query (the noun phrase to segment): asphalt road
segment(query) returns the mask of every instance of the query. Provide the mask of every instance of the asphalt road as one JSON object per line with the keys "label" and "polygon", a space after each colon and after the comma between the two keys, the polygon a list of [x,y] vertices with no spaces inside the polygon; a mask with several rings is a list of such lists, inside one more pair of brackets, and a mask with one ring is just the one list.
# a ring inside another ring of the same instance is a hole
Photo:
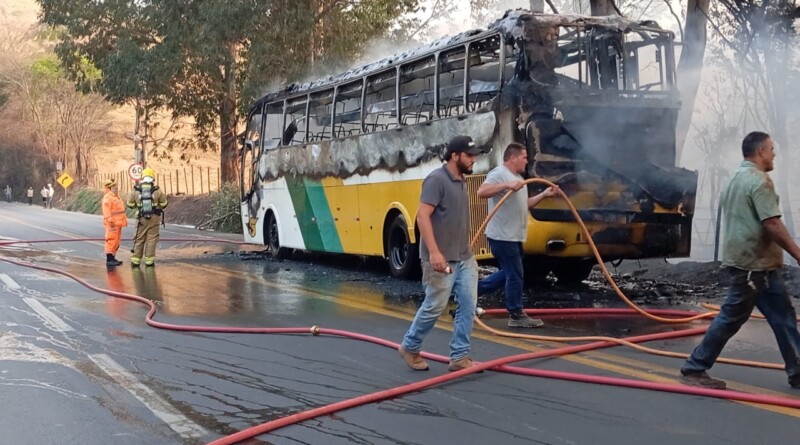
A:
{"label": "asphalt road", "polygon": [[[393,350],[364,342],[320,336],[191,333],[159,330],[144,325],[145,306],[95,293],[64,276],[0,262],[0,322],[5,327],[0,338],[1,444],[200,444],[293,413],[447,373],[446,365],[436,364],[424,373],[410,371]],[[292,444],[723,444],[794,443],[800,432],[800,411],[693,396],[484,372],[435,388],[308,421],[261,436],[249,443]],[[358,276],[358,266],[306,265],[238,255],[238,245],[200,242],[162,242],[155,269],[131,269],[128,265],[130,242],[124,244],[119,256],[126,264],[109,272],[104,265],[102,242],[62,242],[0,248],[0,256],[69,271],[100,287],[143,295],[158,304],[157,320],[179,324],[252,327],[318,326],[354,331],[399,342],[413,316],[416,300],[397,301],[374,285],[378,271],[366,270],[363,280],[338,281],[337,275]],[[674,384],[680,361],[617,348],[524,363],[520,366]],[[103,236],[100,217],[3,202],[0,206],[0,237],[24,240],[94,238]],[[641,334],[675,329],[639,319],[600,317],[595,319],[549,318],[539,335]],[[731,389],[800,398],[800,391],[789,389],[783,372],[717,365],[712,374],[728,380]],[[724,356],[776,362],[781,361],[767,324],[752,320],[724,351]],[[476,330],[473,342],[473,358],[482,361],[528,351],[551,349],[555,344],[503,339]],[[425,342],[425,350],[446,355],[451,325],[445,317]],[[238,240],[238,236],[216,234],[167,225],[161,237],[198,237]],[[688,353],[698,338],[652,342],[649,346]],[[488,322],[501,328],[502,318]],[[130,226],[123,236],[134,234]]]}

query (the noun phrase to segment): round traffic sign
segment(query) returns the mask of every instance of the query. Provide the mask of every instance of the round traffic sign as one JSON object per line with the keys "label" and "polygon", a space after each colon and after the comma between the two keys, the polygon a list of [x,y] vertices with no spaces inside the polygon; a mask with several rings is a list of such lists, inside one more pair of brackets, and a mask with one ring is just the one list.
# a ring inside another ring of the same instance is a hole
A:
{"label": "round traffic sign", "polygon": [[130,167],[129,166],[128,173],[131,179],[138,181],[142,179],[143,165],[139,163],[134,163]]}

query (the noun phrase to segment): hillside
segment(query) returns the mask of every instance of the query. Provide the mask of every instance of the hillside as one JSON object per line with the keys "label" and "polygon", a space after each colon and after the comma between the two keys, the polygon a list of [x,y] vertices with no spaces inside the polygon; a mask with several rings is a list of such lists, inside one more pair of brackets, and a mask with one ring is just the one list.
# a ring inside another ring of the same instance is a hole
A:
{"label": "hillside", "polygon": [[[133,141],[129,138],[135,127],[135,114],[133,108],[126,106],[113,108],[108,117],[105,139],[98,146],[94,154],[94,160],[96,164],[96,172],[100,175],[126,171],[135,158]],[[0,25],[7,29],[20,30],[26,30],[36,25],[38,18],[39,8],[35,0],[0,0]],[[219,167],[219,154],[215,152],[191,152],[181,153],[173,152],[167,157],[148,157],[147,164],[158,172],[173,170],[189,166],[205,168],[209,167],[213,169]],[[154,136],[161,137],[170,123],[168,116],[165,112],[159,122],[159,128]],[[180,138],[191,138],[191,126],[184,124],[183,128],[173,136]]]}

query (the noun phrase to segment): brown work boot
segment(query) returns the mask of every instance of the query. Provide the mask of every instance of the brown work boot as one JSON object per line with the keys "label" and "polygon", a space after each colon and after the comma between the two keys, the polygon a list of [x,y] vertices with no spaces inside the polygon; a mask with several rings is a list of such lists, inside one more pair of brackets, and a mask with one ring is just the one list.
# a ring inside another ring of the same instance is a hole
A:
{"label": "brown work boot", "polygon": [[457,360],[451,360],[447,369],[452,372],[461,370],[473,367],[474,363],[472,359],[468,356],[467,356]]}
{"label": "brown work boot", "polygon": [[507,326],[511,328],[538,328],[543,326],[544,324],[542,320],[529,317],[528,315],[523,312],[519,313],[513,313],[509,315]]}
{"label": "brown work boot", "polygon": [[424,371],[429,369],[427,362],[421,357],[419,353],[415,353],[405,350],[402,344],[398,349],[399,354],[410,368],[417,371]]}
{"label": "brown work boot", "polygon": [[722,380],[712,378],[704,371],[697,373],[684,373],[682,370],[678,381],[686,385],[704,388],[722,390],[726,389],[726,382]]}

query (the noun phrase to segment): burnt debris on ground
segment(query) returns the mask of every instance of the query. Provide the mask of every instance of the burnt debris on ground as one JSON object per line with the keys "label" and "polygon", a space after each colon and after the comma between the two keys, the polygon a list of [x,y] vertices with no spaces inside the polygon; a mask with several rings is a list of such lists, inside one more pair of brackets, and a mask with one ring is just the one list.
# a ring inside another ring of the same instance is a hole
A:
{"label": "burnt debris on ground", "polygon": [[[627,260],[616,267],[607,263],[607,267],[622,291],[635,303],[651,307],[662,307],[694,305],[707,302],[720,304],[723,299],[725,290],[724,275],[720,263],[688,261],[673,263],[662,260]],[[391,277],[388,273],[385,262],[379,258],[295,252],[290,259],[279,260],[272,258],[267,250],[231,254],[238,260],[263,262],[266,273],[289,272],[314,272],[305,278],[321,286],[333,286],[339,284],[360,283],[384,294],[387,301],[402,304],[419,304],[425,296],[419,280],[404,280]],[[524,292],[524,303],[527,308],[554,308],[603,306],[622,307],[623,304],[606,280],[599,267],[595,266],[588,280],[577,284],[561,284],[552,275],[527,287]],[[800,270],[795,267],[785,267],[784,273],[790,293],[795,299],[800,293]],[[503,290],[479,297],[479,306],[486,308],[503,308]],[[480,274],[483,278],[494,271],[494,267],[480,266]]]}

